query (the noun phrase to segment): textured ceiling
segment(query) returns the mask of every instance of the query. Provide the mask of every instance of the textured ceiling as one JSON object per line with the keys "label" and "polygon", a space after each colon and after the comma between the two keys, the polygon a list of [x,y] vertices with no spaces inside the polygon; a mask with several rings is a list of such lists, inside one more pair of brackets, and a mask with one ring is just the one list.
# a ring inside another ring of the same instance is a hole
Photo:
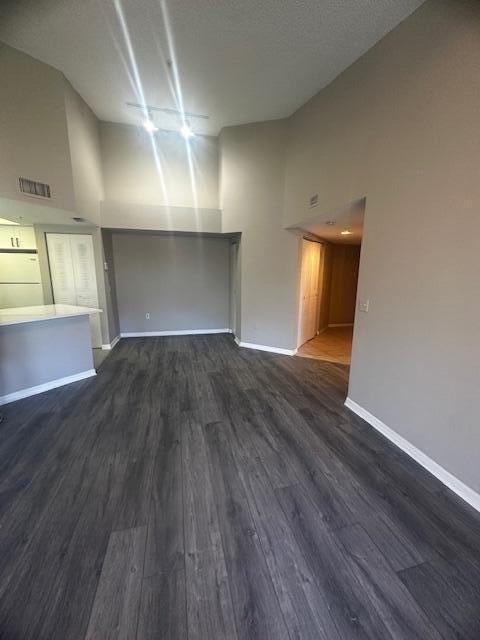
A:
{"label": "textured ceiling", "polygon": [[[209,115],[209,120],[191,120],[192,127],[199,133],[217,134],[223,126],[285,117],[289,115],[351,64],[420,5],[421,0],[171,0],[166,4],[160,0],[3,0],[0,4],[0,39],[13,46],[61,70],[101,119],[135,124],[141,122],[142,114],[124,103],[144,101],[152,105],[177,108],[178,101],[172,88],[175,74],[168,70],[166,61],[172,59],[177,70],[184,110]],[[155,114],[157,125],[170,129],[178,127],[178,117],[166,114]]]}

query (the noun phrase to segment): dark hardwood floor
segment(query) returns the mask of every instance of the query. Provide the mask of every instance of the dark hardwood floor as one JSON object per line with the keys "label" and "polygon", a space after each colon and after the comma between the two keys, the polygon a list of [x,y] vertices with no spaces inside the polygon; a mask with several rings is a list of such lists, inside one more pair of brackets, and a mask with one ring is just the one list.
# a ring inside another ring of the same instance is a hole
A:
{"label": "dark hardwood floor", "polygon": [[459,639],[480,640],[480,516],[447,491],[441,484],[344,407],[348,370],[345,366],[238,349],[229,335],[122,340],[93,378],[3,407],[6,420],[0,426],[0,639],[5,640],[161,639],[222,640]]}

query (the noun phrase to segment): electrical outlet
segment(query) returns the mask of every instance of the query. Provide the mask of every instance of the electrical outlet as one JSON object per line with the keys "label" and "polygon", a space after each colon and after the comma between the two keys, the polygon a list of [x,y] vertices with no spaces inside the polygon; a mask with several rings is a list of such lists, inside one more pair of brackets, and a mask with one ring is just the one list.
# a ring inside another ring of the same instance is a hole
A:
{"label": "electrical outlet", "polygon": [[150,318],[150,313],[147,312],[145,315],[145,317],[148,321]]}

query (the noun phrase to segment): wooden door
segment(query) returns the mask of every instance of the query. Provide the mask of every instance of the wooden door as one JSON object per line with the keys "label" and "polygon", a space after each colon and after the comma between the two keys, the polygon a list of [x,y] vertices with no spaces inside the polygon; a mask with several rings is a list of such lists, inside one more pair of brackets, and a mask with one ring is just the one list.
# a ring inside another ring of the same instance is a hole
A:
{"label": "wooden door", "polygon": [[300,284],[300,303],[299,316],[298,347],[315,337],[317,331],[318,312],[319,302],[319,281],[320,259],[322,247],[318,242],[303,240],[302,247],[301,277]]}

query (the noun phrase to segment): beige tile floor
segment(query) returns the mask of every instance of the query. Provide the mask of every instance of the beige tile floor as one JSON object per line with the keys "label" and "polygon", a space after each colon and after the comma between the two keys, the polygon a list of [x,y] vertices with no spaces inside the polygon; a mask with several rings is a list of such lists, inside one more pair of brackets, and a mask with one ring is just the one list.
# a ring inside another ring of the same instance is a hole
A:
{"label": "beige tile floor", "polygon": [[353,327],[331,327],[301,346],[297,355],[303,357],[314,358],[342,364],[350,364],[353,332]]}

